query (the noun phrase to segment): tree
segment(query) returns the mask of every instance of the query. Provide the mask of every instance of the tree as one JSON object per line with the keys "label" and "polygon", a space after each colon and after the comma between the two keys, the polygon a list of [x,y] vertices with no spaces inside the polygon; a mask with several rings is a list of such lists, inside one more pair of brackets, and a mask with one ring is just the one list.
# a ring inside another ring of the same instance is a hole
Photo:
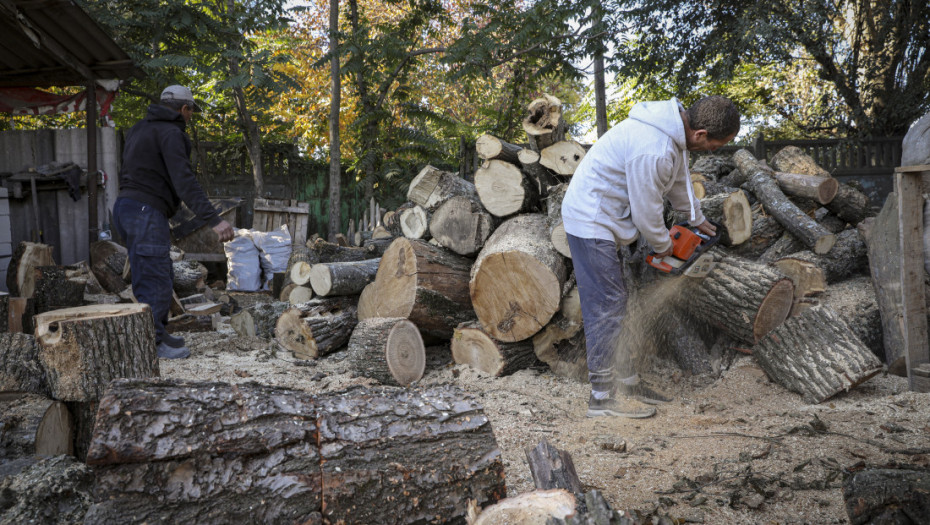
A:
{"label": "tree", "polygon": [[331,93],[329,131],[330,137],[329,199],[329,222],[328,226],[329,240],[335,242],[335,236],[340,230],[340,216],[341,208],[340,204],[341,188],[341,162],[339,118],[341,103],[341,76],[339,56],[339,0],[330,0],[329,26],[331,67]]}

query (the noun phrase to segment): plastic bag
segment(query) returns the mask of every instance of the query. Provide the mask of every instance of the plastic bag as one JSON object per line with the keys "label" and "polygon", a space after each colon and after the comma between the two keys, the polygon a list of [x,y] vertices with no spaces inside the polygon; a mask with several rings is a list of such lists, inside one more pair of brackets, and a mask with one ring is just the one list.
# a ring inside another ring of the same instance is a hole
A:
{"label": "plastic bag", "polygon": [[930,164],[930,114],[927,114],[915,122],[908,131],[903,139],[902,148],[902,166],[913,166],[926,165]]}
{"label": "plastic bag", "polygon": [[267,289],[268,285],[275,273],[287,271],[287,264],[291,254],[292,240],[286,223],[277,230],[270,232],[261,232],[255,231],[251,233],[252,241],[260,252],[260,263],[263,274],[264,289]]}
{"label": "plastic bag", "polygon": [[240,229],[233,240],[224,243],[224,250],[228,261],[227,290],[240,291],[256,291],[260,289],[262,284],[259,251],[253,242],[250,230]]}

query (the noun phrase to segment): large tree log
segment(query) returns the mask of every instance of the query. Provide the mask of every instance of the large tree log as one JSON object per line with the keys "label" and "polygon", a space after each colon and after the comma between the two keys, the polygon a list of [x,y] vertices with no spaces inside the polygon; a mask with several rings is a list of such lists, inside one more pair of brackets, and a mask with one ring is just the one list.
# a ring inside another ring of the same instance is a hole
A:
{"label": "large tree log", "polygon": [[518,155],[523,148],[520,146],[509,143],[491,135],[484,134],[476,139],[476,152],[481,159],[488,160],[496,159],[509,162],[515,164],[519,162]]}
{"label": "large tree log", "polygon": [[784,227],[773,217],[764,213],[760,204],[752,209],[752,229],[749,239],[745,242],[737,246],[732,246],[727,249],[727,253],[736,256],[749,259],[757,259],[782,237],[785,232]]}
{"label": "large tree log", "polygon": [[452,359],[458,364],[465,364],[494,376],[505,376],[526,368],[538,362],[531,341],[523,341],[515,343],[505,343],[496,340],[482,330],[479,323],[475,322],[462,325],[456,329],[451,342]]}
{"label": "large tree log", "polygon": [[[701,209],[706,218],[717,224],[721,227],[718,233],[721,237],[720,242],[725,246],[734,246],[742,244],[751,238],[753,225],[753,212],[744,194],[740,189],[727,193],[720,193],[700,199]],[[688,218],[686,213],[680,212],[674,212],[674,223],[686,222]]]}
{"label": "large tree log", "polygon": [[408,318],[425,334],[448,339],[458,325],[475,319],[468,291],[468,277],[472,261],[421,241],[401,238],[394,241],[382,258],[375,280],[364,289],[359,300],[358,313],[359,320],[380,317],[397,317]]}
{"label": "large tree log", "polygon": [[407,200],[421,206],[427,211],[432,213],[440,205],[451,197],[459,195],[471,195],[476,193],[474,185],[452,173],[442,171],[427,164],[408,186]]}
{"label": "large tree log", "polygon": [[203,292],[206,287],[206,280],[208,273],[207,268],[201,263],[197,261],[179,261],[172,263],[174,276],[173,283],[173,288],[179,297],[185,297]]}
{"label": "large tree log", "polygon": [[315,359],[332,353],[346,345],[358,321],[356,300],[348,297],[335,297],[324,299],[320,298],[289,308],[280,315],[275,326],[274,335],[279,344],[293,353],[295,357],[302,359]]}
{"label": "large tree log", "polygon": [[566,271],[564,259],[553,247],[548,238],[547,218],[541,214],[519,215],[503,223],[488,240],[471,269],[470,292],[474,310],[484,329],[494,338],[506,342],[514,342],[529,338],[541,330],[559,308],[562,287],[566,279]]}
{"label": "large tree log", "polygon": [[26,456],[45,455],[73,454],[73,426],[67,409],[63,403],[49,399],[41,395],[18,393],[0,393],[0,461]]}
{"label": "large tree log", "polygon": [[432,214],[419,205],[416,205],[401,212],[399,222],[404,237],[411,239],[428,239],[430,218]]}
{"label": "large tree log", "polygon": [[71,267],[54,266],[36,266],[34,270],[34,295],[36,314],[52,310],[79,306],[83,304],[84,292],[87,282],[85,278],[72,276],[80,270]]}
{"label": "large tree log", "polygon": [[930,469],[907,468],[871,468],[854,473],[843,481],[843,496],[847,514],[852,525],[889,524],[918,524],[924,522],[930,514]]}
{"label": "large tree log", "polygon": [[38,358],[38,348],[33,336],[21,333],[0,333],[0,392],[27,392],[48,397],[50,393],[45,371]]}
{"label": "large tree log", "polygon": [[39,347],[39,358],[46,372],[52,398],[64,401],[93,401],[100,397],[110,380],[122,377],[151,377],[159,375],[153,320],[149,305],[133,304],[88,306],[47,312],[36,316],[36,340]]}
{"label": "large tree log", "polygon": [[260,303],[244,309],[230,317],[230,324],[239,336],[258,337],[269,339],[275,336],[275,329],[280,316],[293,305],[284,301],[275,301],[271,303]]}
{"label": "large tree log", "polygon": [[90,249],[90,268],[103,288],[110,293],[120,293],[129,285],[122,277],[122,271],[128,260],[128,254],[125,248],[113,241],[98,241],[91,244]]}
{"label": "large tree log", "polygon": [[773,174],[769,168],[762,166],[747,150],[739,150],[734,155],[734,160],[739,167],[740,171],[750,174],[746,185],[763,204],[766,211],[778,219],[783,226],[817,254],[822,254],[828,252],[835,242],[835,236],[800,210],[796,205],[789,200],[779,188],[773,178]]}
{"label": "large tree log", "polygon": [[561,206],[566,192],[568,188],[568,184],[559,184],[559,185],[549,188],[546,205],[549,231],[549,238],[554,248],[561,254],[566,257],[571,258],[567,237],[561,215]]}
{"label": "large tree log", "polygon": [[770,378],[784,387],[801,394],[806,403],[820,403],[843,391],[847,391],[881,372],[881,363],[851,332],[844,321],[834,311],[822,306],[814,306],[796,317],[790,318],[763,338],[753,348],[753,355]]}
{"label": "large tree log", "polygon": [[[675,308],[670,310],[663,315],[658,312],[651,313],[646,319],[650,333],[645,335],[652,337],[658,351],[670,355],[682,370],[694,375],[706,374],[713,372],[713,368],[708,347],[702,338],[698,324],[689,316]],[[631,322],[625,322],[624,328],[627,333],[631,330],[635,331],[642,328],[633,326]],[[640,296],[640,300],[651,301],[651,296]],[[636,318],[632,316],[627,317],[632,321]]]}
{"label": "large tree log", "polygon": [[65,454],[36,460],[29,458],[31,465],[17,473],[0,480],[0,492],[3,503],[0,519],[4,524],[72,524],[83,523],[85,514],[91,502],[95,482],[92,470],[81,462]]}
{"label": "large tree log", "polygon": [[572,284],[568,292],[564,293],[561,301],[559,310],[542,330],[532,337],[534,352],[539,360],[547,364],[555,375],[581,381],[586,381],[588,371],[586,357],[586,342],[584,334],[579,295],[572,278]]}
{"label": "large tree log", "polygon": [[826,283],[830,284],[842,281],[856,275],[866,273],[868,268],[868,251],[859,233],[855,228],[843,231],[837,237],[837,241],[832,250],[822,255],[817,255],[809,251],[804,251],[789,255],[781,260],[790,259],[803,260],[814,264],[823,271]]}
{"label": "large tree log", "polygon": [[693,173],[698,173],[715,182],[735,169],[735,164],[730,155],[702,155],[694,161],[690,171]]}
{"label": "large tree log", "polygon": [[545,148],[564,139],[566,125],[562,118],[561,102],[557,97],[546,94],[539,98],[534,100],[527,106],[527,114],[522,123],[530,148],[535,151],[540,152]]}
{"label": "large tree log", "polygon": [[562,140],[540,150],[540,164],[545,167],[550,169],[558,175],[569,176],[573,175],[578,165],[585,155],[586,151],[582,145],[573,140]]}
{"label": "large tree log", "polygon": [[15,249],[9,262],[6,283],[10,294],[17,297],[32,298],[35,290],[35,267],[55,266],[52,254],[53,246],[22,241]]}
{"label": "large tree log", "polygon": [[443,203],[434,213],[430,221],[429,227],[431,236],[442,246],[460,255],[473,256],[479,252],[496,225],[496,219],[484,209],[477,198],[466,196],[456,196]]}
{"label": "large tree log", "polygon": [[355,262],[320,264],[315,265],[311,268],[309,281],[314,293],[320,296],[357,295],[375,278],[381,258]]}
{"label": "large tree log", "polygon": [[385,385],[407,386],[423,377],[425,369],[425,348],[417,326],[405,318],[369,318],[360,320],[352,333],[348,344],[351,364],[356,374],[374,379]]}
{"label": "large tree log", "polygon": [[561,180],[552,171],[540,164],[540,154],[532,149],[524,148],[518,154],[518,159],[524,173],[534,178],[537,182],[541,196],[545,196],[547,188],[561,183]]}
{"label": "large tree log", "polygon": [[491,160],[484,163],[475,173],[475,186],[481,202],[490,213],[498,217],[504,217],[538,208],[539,204],[539,188],[537,182],[524,174],[517,166],[503,161]]}
{"label": "large tree log", "polygon": [[845,321],[854,335],[880,359],[884,358],[882,323],[881,314],[879,310],[875,291],[869,276],[863,276],[850,279],[829,286],[822,296],[818,298],[820,303],[834,311]]}
{"label": "large tree log", "polygon": [[309,267],[310,252],[308,247],[309,243],[305,244],[296,243],[292,244],[291,252],[285,270],[285,278],[281,285],[281,290],[278,295],[273,296],[277,299],[280,298],[280,294],[287,285],[293,283],[293,274],[302,275],[306,273],[300,269],[296,270],[294,266]]}
{"label": "large tree log", "polygon": [[788,195],[803,198],[810,199],[824,205],[830,203],[835,197],[838,190],[839,184],[836,179],[796,173],[775,172],[774,176],[781,190]]}
{"label": "large tree log", "polygon": [[346,262],[366,260],[380,257],[377,251],[374,247],[349,247],[327,242],[321,238],[317,238],[312,243],[308,242],[308,252],[306,262],[311,265],[321,263]]}
{"label": "large tree log", "polygon": [[[860,191],[846,184],[840,183],[834,198],[827,204],[827,208],[852,225],[856,225],[865,218],[873,215],[869,205],[868,197]],[[829,173],[823,169],[808,155],[802,150],[794,146],[788,146],[779,151],[772,159],[772,166],[779,171],[825,177],[830,177]]]}
{"label": "large tree log", "polygon": [[733,257],[723,257],[704,280],[685,278],[686,293],[682,306],[691,315],[711,325],[719,328],[735,339],[752,344],[783,322],[791,311],[794,295],[793,284],[788,278],[773,268],[763,264]]}

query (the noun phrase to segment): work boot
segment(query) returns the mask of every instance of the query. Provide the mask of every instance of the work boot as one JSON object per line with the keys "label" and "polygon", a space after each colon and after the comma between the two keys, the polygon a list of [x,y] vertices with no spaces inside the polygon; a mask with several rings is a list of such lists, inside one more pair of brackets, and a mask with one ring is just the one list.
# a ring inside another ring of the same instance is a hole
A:
{"label": "work boot", "polygon": [[190,357],[190,351],[185,345],[178,348],[172,347],[163,342],[157,346],[157,357],[165,359],[182,359]]}
{"label": "work boot", "polygon": [[165,343],[168,346],[174,348],[180,348],[185,346],[185,340],[181,337],[172,335],[168,333],[164,333],[161,338],[161,342]]}
{"label": "work boot", "polygon": [[650,405],[658,405],[670,402],[672,398],[652,388],[641,381],[634,385],[629,385],[621,383],[617,386],[618,393],[628,396]]}
{"label": "work boot", "polygon": [[636,400],[622,396],[612,395],[602,399],[596,399],[592,394],[589,400],[588,406],[587,417],[600,417],[604,416],[623,417],[634,419],[646,418],[654,416],[656,412],[655,408],[644,404]]}

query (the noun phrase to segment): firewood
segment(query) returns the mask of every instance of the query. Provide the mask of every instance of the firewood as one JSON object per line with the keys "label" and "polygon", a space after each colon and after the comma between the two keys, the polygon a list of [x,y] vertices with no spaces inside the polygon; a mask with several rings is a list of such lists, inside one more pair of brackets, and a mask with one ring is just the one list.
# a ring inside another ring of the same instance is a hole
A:
{"label": "firewood", "polygon": [[540,152],[540,164],[550,169],[558,175],[569,176],[573,175],[578,165],[585,155],[586,151],[584,147],[576,141],[570,140],[562,140],[544,148]]}
{"label": "firewood", "polygon": [[526,447],[524,450],[533,479],[535,487],[542,490],[555,489],[563,489],[575,494],[583,493],[583,487],[576,471],[570,454],[553,446],[544,439],[534,447]]}
{"label": "firewood", "polygon": [[478,256],[471,270],[470,291],[474,310],[484,329],[494,338],[506,342],[516,342],[529,338],[541,330],[559,308],[562,286],[567,278],[564,258],[553,247],[548,238],[547,218],[541,214],[520,215],[505,222],[493,233]]}
{"label": "firewood", "polygon": [[180,298],[202,292],[206,286],[206,280],[208,272],[207,268],[201,263],[197,261],[182,261],[172,263],[174,275],[173,284],[173,288]]}
{"label": "firewood", "polygon": [[688,279],[681,306],[690,315],[710,325],[715,326],[734,339],[753,344],[770,331],[781,324],[787,317],[792,307],[794,296],[793,284],[788,278],[770,266],[743,259],[728,256],[720,259],[712,271],[703,279]]}
{"label": "firewood", "polygon": [[32,298],[35,290],[35,268],[39,266],[55,266],[52,254],[53,246],[22,241],[15,249],[9,262],[6,282],[10,295],[25,298]]}
{"label": "firewood", "polygon": [[275,301],[271,303],[259,303],[238,312],[230,317],[230,325],[239,336],[258,337],[269,339],[275,336],[275,329],[280,316],[293,305],[284,301]]}
{"label": "firewood", "polygon": [[401,216],[404,211],[418,205],[409,201],[400,205],[389,218],[385,220],[384,224],[386,229],[395,237],[399,237],[404,236],[400,222]]}
{"label": "firewood", "polygon": [[475,173],[475,187],[481,202],[487,211],[498,217],[506,217],[514,214],[536,209],[539,205],[539,190],[538,183],[526,175],[515,165],[500,160],[491,160],[484,163]]}
{"label": "firewood", "polygon": [[65,404],[36,394],[18,393],[0,393],[0,462],[25,456],[41,455],[46,456],[73,453],[72,435],[73,429],[71,418]]}
{"label": "firewood", "polygon": [[[579,293],[572,282],[568,292],[564,293],[558,310],[544,329],[532,337],[534,352],[539,360],[547,364],[555,375],[581,381],[587,381],[586,341],[584,335]],[[569,282],[564,286],[569,288]]]}
{"label": "firewood", "polygon": [[[729,193],[719,193],[700,200],[701,211],[706,218],[716,223],[720,226],[721,243],[725,246],[734,246],[742,244],[751,238],[753,223],[753,212],[743,192],[736,190]],[[684,222],[689,219],[688,214],[681,212],[675,212],[675,223]]]}
{"label": "firewood", "polygon": [[475,194],[476,190],[473,184],[452,173],[442,171],[428,165],[422,169],[409,185],[407,196],[407,200],[421,206],[428,212],[433,212],[440,205],[453,196]]}
{"label": "firewood", "polygon": [[374,281],[363,290],[358,303],[358,320],[380,317],[400,317],[409,319],[426,334],[448,339],[458,325],[475,319],[468,291],[470,260],[419,240],[400,238],[394,241],[382,258]]}
{"label": "firewood", "polygon": [[99,399],[108,382],[117,377],[151,377],[160,375],[154,342],[155,338],[152,314],[148,304],[131,304],[88,306],[46,312],[35,317],[36,339],[39,349],[39,358],[46,372],[52,398],[64,401],[89,401]]}
{"label": "firewood", "polygon": [[339,263],[321,263],[313,266],[310,271],[309,283],[315,294],[321,296],[358,295],[375,278],[381,259],[377,258],[363,261]]}
{"label": "firewood", "polygon": [[534,100],[527,106],[527,114],[522,123],[530,148],[535,151],[540,152],[545,148],[564,139],[566,125],[562,118],[561,102],[557,97],[546,94],[539,98]]}
{"label": "firewood", "polygon": [[568,188],[568,184],[560,184],[549,189],[546,206],[549,231],[549,238],[553,246],[559,253],[568,258],[571,258],[570,251],[561,215],[561,206],[566,192]]}
{"label": "firewood", "polygon": [[459,326],[452,337],[451,346],[453,360],[458,364],[465,364],[494,376],[505,376],[526,368],[537,362],[532,343],[528,340],[515,343],[504,343],[496,340],[486,333],[477,322],[473,322]]}
{"label": "firewood", "polygon": [[[659,352],[670,355],[682,370],[693,375],[697,375],[710,373],[714,370],[710,360],[710,352],[700,333],[701,327],[689,316],[683,314],[678,308],[673,308],[666,312],[658,312],[647,318],[649,336],[656,338],[653,342]],[[649,301],[648,295],[644,300]]]}
{"label": "firewood", "polygon": [[40,313],[52,310],[73,307],[82,306],[86,284],[86,279],[69,277],[72,270],[67,267],[51,265],[53,266],[35,266],[34,271],[34,276],[33,280],[35,305],[36,312]]}
{"label": "firewood", "polygon": [[90,268],[103,288],[108,292],[117,294],[124,290],[129,284],[122,278],[122,271],[128,260],[128,254],[125,248],[112,241],[98,241],[91,244],[90,249]]}
{"label": "firewood", "polygon": [[288,302],[291,291],[300,286],[294,283],[289,283],[282,287],[281,292],[279,296],[274,298],[274,300]]}
{"label": "firewood", "polygon": [[735,169],[735,164],[730,155],[702,155],[694,161],[690,171],[699,173],[705,177],[708,181],[716,181],[728,174]]}
{"label": "firewood", "polygon": [[[295,261],[287,274],[289,277],[289,283],[300,286],[305,285],[309,282],[312,265],[306,261]],[[284,288],[283,286],[281,292],[283,292]]]}
{"label": "firewood", "polygon": [[532,149],[523,148],[518,154],[518,159],[524,173],[532,177],[537,181],[541,196],[545,196],[547,187],[553,186],[561,183],[561,180],[550,170],[540,163],[540,154]]}
{"label": "firewood", "polygon": [[443,203],[432,216],[429,226],[431,237],[437,241],[440,245],[460,255],[473,256],[478,253],[493,230],[497,223],[496,219],[484,209],[480,202],[473,196],[456,196]]}
{"label": "firewood", "polygon": [[789,231],[817,254],[822,254],[828,252],[835,242],[835,235],[831,233],[804,213],[784,195],[774,180],[770,169],[763,166],[746,150],[738,150],[733,157],[741,172],[749,173],[749,179],[745,184],[763,204],[767,212],[772,215]]}
{"label": "firewood", "polygon": [[831,284],[847,279],[852,276],[866,273],[868,269],[868,251],[858,231],[854,229],[842,231],[837,237],[837,241],[833,248],[827,254],[817,255],[809,251],[804,251],[792,254],[783,259],[789,258],[807,261],[814,264],[822,270],[826,283]]}
{"label": "firewood", "polygon": [[385,385],[407,386],[423,377],[425,369],[425,348],[417,326],[406,318],[370,318],[359,321],[351,335],[348,343],[351,365],[356,374],[374,379]]}
{"label": "firewood", "polygon": [[403,236],[409,239],[423,239],[428,240],[429,236],[429,224],[432,214],[428,212],[420,205],[416,205],[402,211],[399,221]]}
{"label": "firewood", "polygon": [[473,525],[495,525],[507,523],[564,523],[563,519],[576,513],[576,497],[568,491],[563,489],[552,489],[550,490],[535,490],[506,498],[480,511],[474,519],[467,522]]}
{"label": "firewood", "polygon": [[370,258],[381,258],[395,238],[403,235],[396,235],[389,239],[371,239],[364,241],[362,247],[368,251],[371,256]]}
{"label": "firewood", "polygon": [[930,516],[930,469],[916,467],[870,468],[853,473],[843,480],[843,497],[849,522],[854,525],[908,523],[917,523],[924,519],[919,516]]}
{"label": "firewood", "polygon": [[773,217],[766,214],[760,205],[752,207],[752,230],[749,239],[745,242],[737,246],[728,247],[726,250],[731,255],[749,259],[757,259],[784,235],[785,231],[784,227]]}
{"label": "firewood", "polygon": [[708,179],[700,173],[692,171],[690,174],[690,178],[694,195],[698,199],[702,199],[706,196],[706,192],[704,184]]}
{"label": "firewood", "polygon": [[476,152],[481,159],[488,160],[496,159],[509,162],[514,164],[518,163],[518,153],[522,148],[517,145],[511,144],[491,135],[485,134],[476,139]]}
{"label": "firewood", "polygon": [[293,305],[300,304],[308,301],[313,298],[313,289],[309,286],[302,286],[298,285],[291,289],[288,295],[287,302]]}
{"label": "firewood", "polygon": [[320,238],[312,242],[308,241],[308,250],[307,257],[305,261],[311,265],[321,263],[343,262],[358,261],[375,258],[380,256],[373,247],[352,247],[342,246],[332,243],[330,243]]}
{"label": "firewood", "polygon": [[870,277],[864,276],[850,279],[830,285],[824,293],[818,299],[819,303],[835,311],[847,324],[854,335],[880,359],[884,359],[882,320],[877,301],[876,293]]}
{"label": "firewood", "polygon": [[802,395],[806,403],[820,403],[843,391],[847,391],[881,372],[881,363],[851,332],[845,322],[834,312],[827,307],[816,306],[795,317],[790,318],[759,341],[752,349],[753,355],[762,368],[772,380]]}
{"label": "firewood", "polygon": [[34,336],[21,333],[0,333],[0,392],[24,392],[37,394],[48,397],[50,393],[45,371],[38,358],[38,349]]}
{"label": "firewood", "polygon": [[[95,479],[92,470],[81,461],[67,455],[58,455],[49,457],[28,456],[10,462],[4,465],[7,476],[0,480],[0,491],[3,495],[3,521],[10,524],[69,523],[83,523],[84,516],[91,503]],[[25,468],[17,472],[9,467],[17,462]]]}
{"label": "firewood", "polygon": [[788,316],[796,316],[810,306],[806,298],[823,293],[826,289],[826,282],[823,270],[814,263],[800,258],[789,257],[778,260],[771,264],[789,278],[794,285],[794,303]]}
{"label": "firewood", "polygon": [[774,176],[780,188],[788,195],[810,199],[824,205],[830,203],[836,196],[839,186],[839,182],[835,179],[795,173],[775,172]]}
{"label": "firewood", "polygon": [[343,297],[319,298],[288,308],[278,317],[274,330],[275,340],[282,346],[293,353],[295,357],[302,359],[315,359],[329,354],[346,345],[357,323],[357,304],[353,298]]}

